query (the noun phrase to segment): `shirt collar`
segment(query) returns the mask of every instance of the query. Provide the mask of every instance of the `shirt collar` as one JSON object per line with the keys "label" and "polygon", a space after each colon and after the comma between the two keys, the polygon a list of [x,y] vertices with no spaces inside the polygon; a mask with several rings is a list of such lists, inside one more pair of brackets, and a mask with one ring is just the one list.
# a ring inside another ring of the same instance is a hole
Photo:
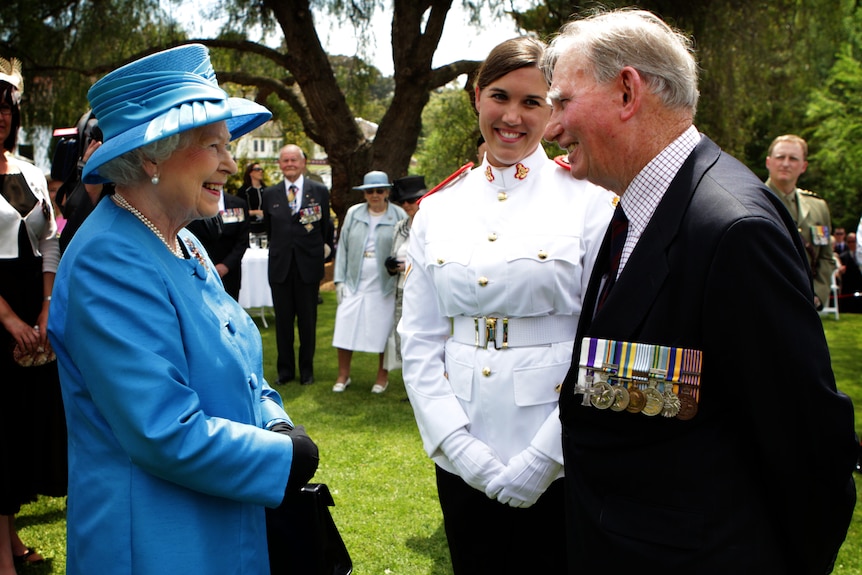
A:
{"label": "shirt collar", "polygon": [[488,163],[486,154],[485,159],[479,168],[482,172],[487,180],[494,185],[503,188],[510,188],[521,184],[521,183],[536,179],[548,157],[541,145],[538,145],[536,150],[525,158],[513,165],[502,168],[495,167]]}
{"label": "shirt collar", "polygon": [[295,182],[292,182],[286,178],[284,178],[285,188],[287,190],[293,185],[297,187],[300,194],[303,188],[304,176],[300,175]]}
{"label": "shirt collar", "polygon": [[622,205],[629,222],[629,238],[633,235],[635,240],[641,235],[671,183],[685,161],[700,141],[701,137],[696,128],[692,125],[645,166],[631,182],[621,199]]}

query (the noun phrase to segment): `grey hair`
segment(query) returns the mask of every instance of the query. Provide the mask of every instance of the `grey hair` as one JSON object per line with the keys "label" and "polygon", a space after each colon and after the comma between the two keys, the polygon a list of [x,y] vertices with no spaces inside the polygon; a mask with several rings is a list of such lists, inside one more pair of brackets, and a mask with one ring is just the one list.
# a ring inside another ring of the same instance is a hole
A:
{"label": "grey hair", "polygon": [[160,163],[169,158],[174,152],[187,146],[193,141],[193,135],[198,128],[195,128],[170,136],[132,150],[110,160],[98,169],[102,177],[122,187],[134,186],[149,180],[150,176],[143,167],[146,162]]}
{"label": "grey hair", "polygon": [[698,70],[691,39],[680,31],[675,30],[655,15],[645,10],[622,9],[597,13],[584,19],[572,21],[564,25],[545,53],[541,67],[550,84],[555,64],[565,54],[578,51],[585,55],[597,84],[608,82],[616,77],[624,67],[629,66],[637,70],[644,79],[650,92],[658,96],[667,107],[673,109],[687,109],[694,116],[699,98],[698,81]]}

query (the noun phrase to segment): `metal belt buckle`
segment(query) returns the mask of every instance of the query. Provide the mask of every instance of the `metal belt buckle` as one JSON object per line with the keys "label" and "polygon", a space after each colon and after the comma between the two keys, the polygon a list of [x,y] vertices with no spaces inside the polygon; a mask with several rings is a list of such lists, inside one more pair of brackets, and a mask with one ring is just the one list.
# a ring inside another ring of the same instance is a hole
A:
{"label": "metal belt buckle", "polygon": [[494,343],[494,348],[498,350],[497,346],[496,337],[497,318],[489,317],[485,317],[485,349],[488,349],[488,345],[492,340]]}
{"label": "metal belt buckle", "polygon": [[[508,348],[508,318],[501,318],[487,317],[484,318],[485,324],[485,349],[487,349],[490,342],[493,342],[494,348],[498,350]],[[497,341],[498,329],[498,321],[502,326],[502,346],[498,345]],[[477,342],[478,340],[478,331],[477,333]]]}

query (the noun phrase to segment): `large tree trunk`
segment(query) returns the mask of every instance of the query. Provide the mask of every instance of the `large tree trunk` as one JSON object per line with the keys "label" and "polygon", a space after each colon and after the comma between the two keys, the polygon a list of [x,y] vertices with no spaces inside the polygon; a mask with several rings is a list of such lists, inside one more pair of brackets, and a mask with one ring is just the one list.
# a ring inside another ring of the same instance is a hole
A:
{"label": "large tree trunk", "polygon": [[[308,0],[264,0],[264,4],[271,9],[283,32],[287,49],[286,59],[287,67],[302,94],[301,99],[308,113],[300,114],[306,133],[326,150],[332,172],[331,204],[340,222],[350,206],[362,200],[362,195],[352,190],[369,170],[383,170],[393,179],[406,175],[421,131],[421,116],[432,89],[476,68],[477,62],[457,62],[433,71],[431,65],[452,0],[393,0],[392,39],[395,91],[391,105],[383,118],[373,141],[366,140],[355,121],[354,115],[337,83],[328,59],[317,34]],[[427,11],[428,17],[423,31],[423,16]]]}

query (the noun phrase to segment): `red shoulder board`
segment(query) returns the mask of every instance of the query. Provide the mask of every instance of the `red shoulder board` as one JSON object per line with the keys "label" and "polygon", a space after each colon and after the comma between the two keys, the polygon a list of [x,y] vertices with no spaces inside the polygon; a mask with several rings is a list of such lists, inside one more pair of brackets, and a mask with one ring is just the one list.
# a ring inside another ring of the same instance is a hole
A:
{"label": "red shoulder board", "polygon": [[429,191],[420,198],[419,203],[424,199],[429,196],[447,187],[468,173],[474,165],[473,162],[468,162]]}
{"label": "red shoulder board", "polygon": [[554,162],[563,168],[569,171],[571,170],[571,167],[567,155],[561,155],[554,158]]}

